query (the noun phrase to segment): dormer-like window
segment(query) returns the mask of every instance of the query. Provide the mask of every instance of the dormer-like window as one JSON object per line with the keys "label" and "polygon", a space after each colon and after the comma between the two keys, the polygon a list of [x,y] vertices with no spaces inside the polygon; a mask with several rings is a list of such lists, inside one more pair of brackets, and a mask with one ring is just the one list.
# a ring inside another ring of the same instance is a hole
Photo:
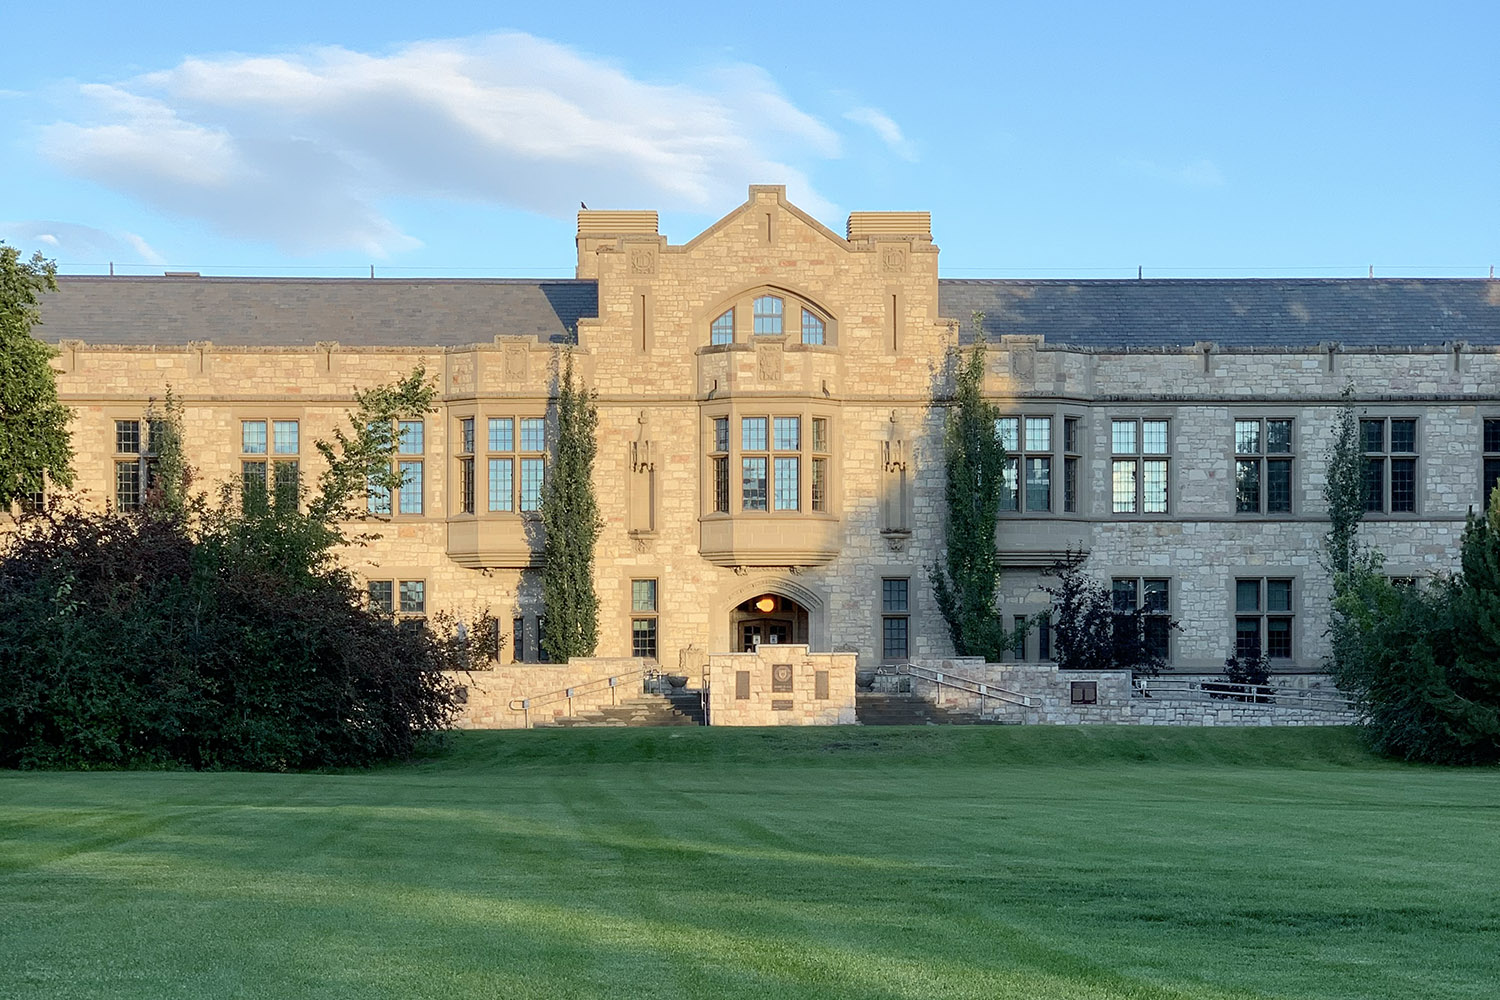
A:
{"label": "dormer-like window", "polygon": [[753,332],[757,335],[780,335],[784,332],[783,327],[784,302],[781,298],[774,296],[761,296],[755,299],[753,307]]}
{"label": "dormer-like window", "polygon": [[711,336],[710,343],[714,345],[729,344],[734,341],[734,310],[731,308],[715,319],[711,326]]}
{"label": "dormer-like window", "polygon": [[804,307],[802,311],[802,344],[823,345],[825,341],[825,324],[823,320]]}

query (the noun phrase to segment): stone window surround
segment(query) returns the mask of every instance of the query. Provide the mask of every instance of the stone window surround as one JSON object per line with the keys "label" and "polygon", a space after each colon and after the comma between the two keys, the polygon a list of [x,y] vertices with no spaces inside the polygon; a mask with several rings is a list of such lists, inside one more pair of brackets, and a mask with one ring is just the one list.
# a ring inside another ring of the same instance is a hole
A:
{"label": "stone window surround", "polygon": [[[366,577],[362,590],[369,601],[370,585],[374,583],[387,583],[391,584],[393,613],[398,620],[413,619],[425,619],[434,605],[432,588],[426,577],[426,572],[422,569],[407,567],[381,567],[377,576]],[[401,587],[403,583],[421,583],[423,587],[423,608],[419,611],[402,611],[401,606]]]}
{"label": "stone window surround", "polygon": [[[146,416],[147,402],[137,405],[110,406],[103,408],[102,415],[107,436],[105,453],[109,456],[107,489],[103,492],[118,509],[139,509],[148,488],[155,451],[151,448],[149,422]],[[119,466],[135,463],[139,488],[139,499],[129,507],[123,507],[119,501]],[[138,450],[134,451],[118,451],[117,423],[121,421],[134,421],[137,425]]]}
{"label": "stone window surround", "polygon": [[[1019,406],[1012,396],[992,396],[987,399],[997,410],[997,418],[1019,418],[1019,431],[1022,448],[1012,455],[1008,449],[1008,457],[1051,457],[1050,511],[1001,509],[1000,516],[1011,519],[1029,518],[1038,516],[1073,517],[1081,515],[1087,508],[1089,495],[1086,429],[1088,410],[1075,405],[1035,406]],[[1031,452],[1024,448],[1025,417],[1051,417],[1051,449],[1044,452]],[[1075,461],[1075,510],[1064,510],[1066,475],[1069,460]],[[1076,450],[1067,450],[1064,429],[1068,420],[1077,420]],[[1018,466],[1019,507],[1025,507],[1025,483],[1024,464]]]}
{"label": "stone window surround", "polygon": [[[1173,426],[1177,418],[1175,408],[1143,406],[1127,411],[1102,409],[1102,434],[1104,439],[1105,499],[1104,509],[1113,517],[1125,516],[1135,520],[1170,520],[1176,518],[1175,508],[1177,501],[1173,487],[1173,469],[1177,467],[1176,441],[1178,436]],[[1114,510],[1113,485],[1114,462],[1117,458],[1123,460],[1136,460],[1135,511],[1118,511]],[[1166,462],[1165,511],[1145,511],[1145,476],[1144,461],[1162,460]],[[1166,421],[1166,450],[1160,454],[1144,453],[1144,421]],[[1136,426],[1135,451],[1115,453],[1113,445],[1113,430],[1115,421],[1133,421]]]}
{"label": "stone window surround", "polygon": [[[1260,622],[1260,647],[1273,669],[1295,668],[1301,660],[1303,640],[1297,621],[1302,616],[1303,594],[1303,581],[1301,575],[1291,569],[1284,571],[1277,567],[1267,566],[1240,566],[1227,572],[1228,655],[1237,655],[1237,628],[1239,618],[1258,618]],[[1285,618],[1291,620],[1291,658],[1272,658],[1268,655],[1267,618]],[[1258,581],[1260,610],[1255,612],[1237,610],[1237,583],[1243,581]],[[1267,581],[1290,581],[1290,610],[1285,612],[1269,610],[1269,602]]]}
{"label": "stone window surround", "polygon": [[[782,286],[764,284],[747,288],[719,301],[711,308],[704,310],[695,326],[701,333],[701,346],[724,350],[736,345],[751,346],[759,339],[765,341],[783,340],[789,347],[834,348],[838,346],[838,323],[833,312],[808,295]],[[782,334],[758,334],[753,333],[755,300],[764,296],[779,298],[783,301]],[[803,308],[824,324],[824,336],[822,345],[802,343],[802,312]],[[715,321],[732,310],[734,330],[732,343],[712,344],[711,328]]]}
{"label": "stone window surround", "polygon": [[[812,405],[809,400],[783,397],[761,397],[725,401],[721,404],[700,408],[701,433],[703,437],[700,509],[705,518],[739,517],[832,518],[841,507],[841,487],[837,458],[838,411],[830,406]],[[775,417],[800,417],[799,438],[799,510],[774,510],[774,474],[768,461],[767,510],[744,510],[742,494],[742,417],[766,417],[768,422],[768,450],[753,455],[792,457],[792,452],[777,452],[771,448]],[[715,510],[713,456],[727,457],[729,476],[729,512]],[[812,510],[812,461],[814,457],[827,460],[825,510]],[[729,421],[729,451],[715,451],[714,420],[723,418]],[[814,451],[812,432],[814,418],[827,421],[828,451]]]}
{"label": "stone window surround", "polygon": [[[1299,433],[1302,422],[1293,414],[1283,409],[1271,409],[1256,412],[1244,407],[1231,408],[1229,428],[1230,438],[1228,455],[1229,467],[1230,508],[1238,518],[1249,520],[1260,518],[1271,520],[1294,517],[1298,508],[1296,471],[1299,464]],[[1238,506],[1237,477],[1238,461],[1243,460],[1259,459],[1259,511],[1239,511]],[[1267,468],[1270,461],[1284,459],[1290,462],[1289,510],[1268,512],[1269,494],[1269,477]],[[1258,455],[1239,452],[1235,425],[1241,421],[1258,421],[1260,425],[1260,450]],[[1283,453],[1272,453],[1267,450],[1267,423],[1279,420],[1288,421],[1290,425],[1290,451]]]}
{"label": "stone window surround", "polygon": [[[399,469],[402,463],[415,463],[420,465],[420,511],[403,513],[401,509],[401,487],[392,492],[382,506],[389,509],[377,509],[377,496],[367,495],[365,510],[379,517],[407,521],[420,520],[432,516],[431,498],[434,494],[434,485],[428,477],[429,470],[438,463],[428,461],[434,455],[432,433],[435,428],[439,434],[443,433],[444,425],[440,410],[430,421],[425,417],[414,420],[398,419],[391,423],[395,450],[391,457],[392,469]],[[400,425],[412,423],[422,424],[421,451],[402,451]]]}
{"label": "stone window surround", "polygon": [[[305,435],[305,413],[300,409],[279,404],[247,407],[237,406],[231,410],[230,421],[235,437],[235,462],[234,475],[242,483],[245,462],[263,462],[266,467],[268,497],[276,489],[275,464],[290,462],[296,466],[299,483],[303,476],[302,463]],[[295,423],[298,428],[298,452],[275,452],[274,425],[278,421]],[[244,451],[244,425],[248,422],[264,422],[266,430],[266,451],[257,453]]]}
{"label": "stone window surround", "polygon": [[[907,629],[908,659],[917,655],[916,640],[921,633],[919,625],[919,596],[924,590],[923,584],[927,580],[925,568],[919,565],[894,563],[872,565],[869,570],[872,575],[867,591],[872,597],[868,604],[870,611],[870,626],[876,663],[898,662],[884,658],[884,620],[892,614],[905,616],[908,623]],[[908,580],[907,612],[885,613],[883,600],[884,580]],[[946,630],[946,625],[938,616],[937,627]]]}
{"label": "stone window surround", "polygon": [[[1365,510],[1363,517],[1373,520],[1405,520],[1421,518],[1426,505],[1424,501],[1424,478],[1425,465],[1422,460],[1424,454],[1425,408],[1408,406],[1359,407],[1356,417],[1356,431],[1362,469],[1367,458],[1384,459],[1383,501],[1381,510]],[[1391,511],[1391,459],[1411,459],[1415,461],[1413,511]],[[1415,422],[1414,439],[1415,451],[1410,453],[1394,453],[1390,451],[1392,420],[1410,420]],[[1365,454],[1362,424],[1367,421],[1382,421],[1384,426],[1383,452]]]}
{"label": "stone window surround", "polygon": [[[1157,610],[1146,609],[1147,618],[1165,619],[1169,623],[1172,619],[1172,609],[1177,606],[1178,596],[1177,578],[1160,572],[1167,567],[1156,567],[1145,570],[1133,569],[1111,574],[1110,583],[1111,601],[1114,601],[1116,581],[1133,581],[1135,588],[1136,608],[1146,608],[1146,582],[1151,581],[1162,581],[1166,583],[1165,592],[1166,596],[1165,607]],[[1161,659],[1170,665],[1173,651],[1172,630],[1168,624],[1165,630],[1165,648]]]}
{"label": "stone window surround", "polygon": [[[662,604],[661,573],[633,566],[631,571],[623,581],[627,626],[626,641],[632,656],[638,655],[635,648],[635,625],[638,620],[650,620],[653,627],[652,642],[655,652],[648,660],[659,663],[661,647],[661,608]],[[652,586],[652,606],[649,610],[635,607],[635,585],[639,582],[650,582]]]}
{"label": "stone window surround", "polygon": [[[451,408],[447,413],[454,436],[449,465],[452,482],[461,486],[462,478],[461,462],[471,456],[474,462],[474,512],[463,512],[459,488],[452,491],[452,518],[539,519],[539,510],[521,511],[521,458],[541,458],[543,462],[543,484],[546,477],[546,467],[551,461],[550,449],[539,452],[521,450],[521,420],[526,419],[542,419],[546,425],[547,445],[551,447],[553,430],[546,411],[546,402],[532,406],[467,404]],[[490,458],[514,460],[511,479],[511,510],[489,510],[490,480]],[[512,450],[490,451],[489,446],[489,422],[491,418],[510,418],[512,422]],[[461,452],[460,428],[464,419],[474,419],[474,450],[472,454]]]}

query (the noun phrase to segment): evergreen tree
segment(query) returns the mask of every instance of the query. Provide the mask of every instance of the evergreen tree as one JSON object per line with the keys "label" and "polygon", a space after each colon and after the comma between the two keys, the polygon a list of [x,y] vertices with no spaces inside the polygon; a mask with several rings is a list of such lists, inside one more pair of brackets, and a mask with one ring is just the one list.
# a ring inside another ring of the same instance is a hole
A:
{"label": "evergreen tree", "polygon": [[54,374],[50,365],[53,349],[31,336],[31,328],[40,322],[40,295],[57,289],[55,264],[36,252],[28,263],[21,260],[18,249],[0,243],[0,510],[7,509],[12,501],[41,493],[48,479],[60,486],[73,485],[71,462],[73,455],[68,427],[69,410],[58,402]]}
{"label": "evergreen tree", "polygon": [[997,662],[1011,642],[995,604],[1000,571],[995,528],[1002,496],[1006,451],[996,435],[997,408],[984,398],[985,348],[982,332],[982,314],[975,313],[976,342],[969,353],[958,365],[954,400],[947,414],[944,439],[946,527],[946,548],[943,558],[929,566],[929,575],[940,610],[948,626],[956,654],[963,656],[982,656],[989,662]]}
{"label": "evergreen tree", "polygon": [[545,536],[545,561],[542,574],[545,621],[541,644],[553,662],[594,655],[598,641],[598,600],[593,581],[593,562],[597,539],[602,525],[592,480],[592,470],[597,451],[597,411],[590,393],[575,381],[573,355],[568,350],[558,382],[556,457],[544,485],[541,510]]}

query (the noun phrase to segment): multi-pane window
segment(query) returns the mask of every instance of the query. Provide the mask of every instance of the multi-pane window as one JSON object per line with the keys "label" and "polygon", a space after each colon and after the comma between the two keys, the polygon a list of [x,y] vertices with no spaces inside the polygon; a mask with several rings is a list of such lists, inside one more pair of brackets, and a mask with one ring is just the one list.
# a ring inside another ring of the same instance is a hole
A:
{"label": "multi-pane window", "polygon": [[1289,579],[1263,578],[1238,578],[1235,583],[1235,652],[1238,657],[1254,659],[1263,654],[1272,659],[1288,659],[1292,657],[1293,602],[1292,597],[1293,581]]}
{"label": "multi-pane window", "polygon": [[465,417],[459,419],[458,438],[459,508],[461,513],[470,514],[475,513],[475,417]]}
{"label": "multi-pane window", "polygon": [[1078,509],[1078,483],[1081,458],[1079,439],[1079,417],[1063,417],[1063,448],[1064,452],[1063,485],[1063,511],[1069,513],[1076,513]]}
{"label": "multi-pane window", "polygon": [[400,476],[400,483],[394,499],[384,485],[372,481],[368,485],[367,508],[371,513],[389,515],[394,510],[401,515],[419,515],[423,513],[424,479],[423,455],[425,448],[425,426],[422,420],[403,420],[396,423],[396,455],[395,467]]}
{"label": "multi-pane window", "polygon": [[1361,450],[1364,454],[1363,483],[1364,509],[1368,512],[1411,513],[1417,510],[1417,424],[1414,418],[1360,419]]}
{"label": "multi-pane window", "polygon": [[299,480],[300,426],[297,420],[269,420],[241,420],[241,475],[242,503],[247,509],[264,503],[268,496],[274,496],[278,504],[296,502]]}
{"label": "multi-pane window", "polygon": [[829,435],[829,422],[827,418],[815,417],[811,419],[812,429],[811,490],[811,509],[816,512],[827,512],[829,508],[828,493],[828,477],[830,444]]}
{"label": "multi-pane window", "polygon": [[539,510],[545,471],[546,430],[544,417],[490,417],[487,424],[488,508],[491,512],[530,512]]}
{"label": "multi-pane window", "polygon": [[1111,475],[1112,507],[1113,513],[1166,513],[1168,509],[1168,420],[1147,418],[1143,419],[1115,419],[1111,421]]}
{"label": "multi-pane window", "polygon": [[995,420],[995,433],[1007,454],[1002,472],[1001,511],[1049,512],[1051,508],[1052,480],[1052,416],[1005,416]]}
{"label": "multi-pane window", "polygon": [[729,418],[719,417],[712,420],[712,433],[713,437],[711,453],[713,502],[712,511],[726,513],[730,510],[729,461]]}
{"label": "multi-pane window", "polygon": [[658,600],[656,579],[633,579],[631,583],[631,642],[632,656],[654,660],[658,659]]}
{"label": "multi-pane window", "polygon": [[742,417],[741,425],[742,505],[743,510],[768,510],[768,505],[779,512],[800,510],[800,474],[801,418],[795,416],[779,417]]}
{"label": "multi-pane window", "polygon": [[1114,611],[1123,614],[1144,611],[1143,636],[1147,654],[1166,662],[1169,658],[1170,646],[1170,593],[1169,580],[1165,578],[1113,578],[1112,591]]}
{"label": "multi-pane window", "polygon": [[715,345],[728,344],[732,343],[734,339],[734,310],[731,308],[720,315],[712,322],[710,330],[710,343]]}
{"label": "multi-pane window", "polygon": [[882,659],[888,661],[901,661],[909,658],[909,635],[910,617],[909,594],[909,578],[883,578],[882,583],[881,606],[882,611],[881,624]]}
{"label": "multi-pane window", "polygon": [[[116,420],[115,425],[115,507],[122,511],[139,510],[144,503],[146,493],[154,478],[156,461],[150,437],[152,429],[151,424],[138,420]],[[143,423],[147,436],[143,439]]]}
{"label": "multi-pane window", "polygon": [[1292,508],[1292,421],[1288,419],[1235,419],[1234,424],[1236,511],[1240,513],[1289,513]]}
{"label": "multi-pane window", "polygon": [[366,583],[370,608],[385,614],[397,614],[401,616],[420,616],[426,614],[425,582],[420,580],[371,580]]}
{"label": "multi-pane window", "polygon": [[780,297],[766,295],[755,298],[753,305],[753,332],[757,335],[779,335],[784,332],[783,325],[784,303]]}
{"label": "multi-pane window", "polygon": [[1481,505],[1488,509],[1492,492],[1500,481],[1500,419],[1484,419],[1483,424],[1482,446],[1483,450]]}
{"label": "multi-pane window", "polygon": [[825,341],[825,321],[807,309],[802,308],[802,344],[823,345]]}

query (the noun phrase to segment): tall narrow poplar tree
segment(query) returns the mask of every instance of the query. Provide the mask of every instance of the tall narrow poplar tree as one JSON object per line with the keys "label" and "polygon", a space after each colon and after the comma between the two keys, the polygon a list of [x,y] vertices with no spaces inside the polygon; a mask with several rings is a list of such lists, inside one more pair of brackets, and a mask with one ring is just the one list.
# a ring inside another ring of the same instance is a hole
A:
{"label": "tall narrow poplar tree", "polygon": [[66,487],[73,483],[68,409],[59,403],[50,360],[53,348],[31,336],[31,327],[40,322],[40,295],[57,290],[55,263],[35,253],[29,262],[21,260],[18,249],[0,243],[0,510],[6,509],[12,501],[43,492],[47,480]]}
{"label": "tall narrow poplar tree", "polygon": [[590,393],[575,381],[573,355],[568,351],[558,381],[556,456],[543,488],[541,511],[545,535],[545,562],[542,575],[545,621],[540,643],[553,662],[593,655],[597,647],[599,601],[593,584],[593,562],[596,543],[602,524],[592,481],[592,470],[597,451],[597,411]]}
{"label": "tall narrow poplar tree", "polygon": [[966,358],[961,359],[956,375],[955,399],[947,414],[944,445],[945,468],[946,546],[944,556],[929,567],[929,576],[958,656],[983,656],[988,662],[998,661],[1010,641],[995,603],[1000,572],[995,534],[1002,493],[1006,452],[996,433],[997,408],[983,397],[985,346],[982,334],[982,314],[975,314],[976,342]]}
{"label": "tall narrow poplar tree", "polygon": [[1350,571],[1357,554],[1357,531],[1364,512],[1363,479],[1364,460],[1358,435],[1359,427],[1354,408],[1354,386],[1352,380],[1345,383],[1333,427],[1333,440],[1329,448],[1324,493],[1329,512],[1330,528],[1325,538],[1325,549],[1329,570],[1337,587]]}

